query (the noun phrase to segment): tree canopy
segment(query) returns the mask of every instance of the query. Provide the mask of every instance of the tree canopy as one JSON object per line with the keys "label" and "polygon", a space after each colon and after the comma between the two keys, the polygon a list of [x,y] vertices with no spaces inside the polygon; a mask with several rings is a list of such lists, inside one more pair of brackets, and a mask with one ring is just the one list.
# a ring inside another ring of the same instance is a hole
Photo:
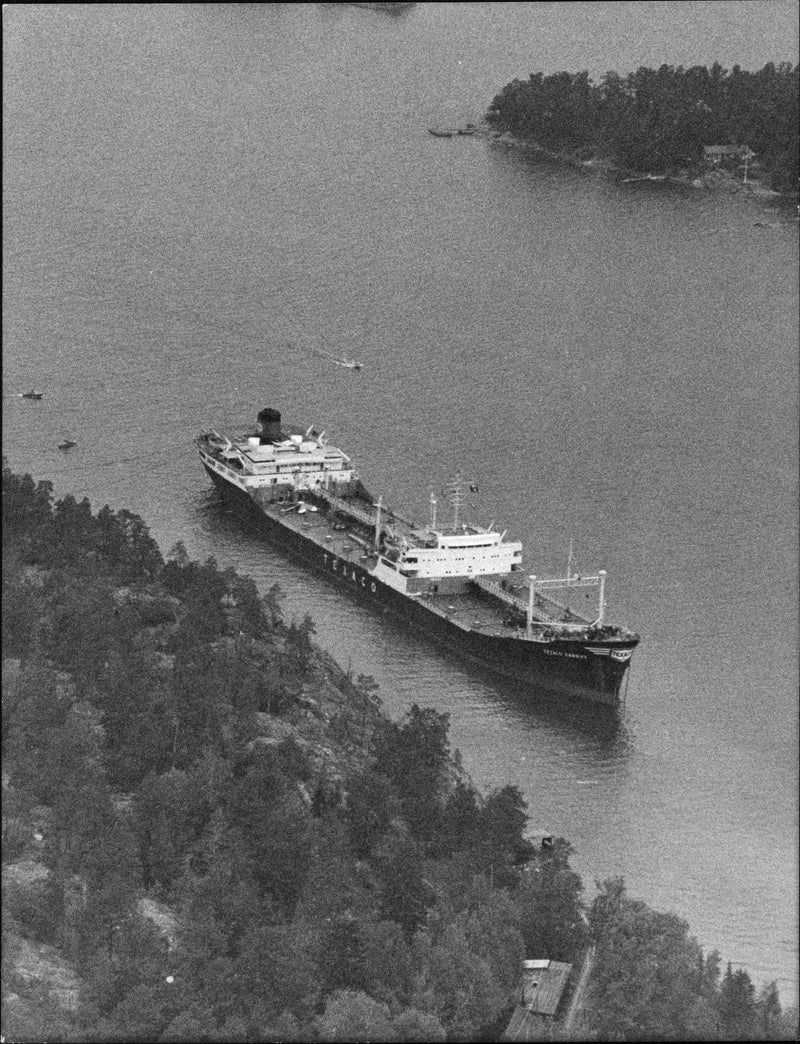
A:
{"label": "tree canopy", "polygon": [[57,947],[81,977],[77,1010],[61,1013],[45,994],[36,994],[5,955],[4,989],[15,997],[3,1027],[9,1038],[78,1040],[485,1040],[508,1016],[517,997],[523,957],[547,957],[579,965],[593,939],[601,956],[593,983],[593,1030],[639,1040],[718,1025],[733,1038],[782,1033],[783,1017],[775,988],[756,998],[746,972],[729,970],[720,982],[718,963],[687,936],[685,923],[628,899],[621,882],[604,885],[586,920],[580,878],[570,867],[567,841],[537,850],[528,839],[526,801],[513,785],[482,795],[471,785],[450,749],[447,715],[414,704],[400,722],[382,715],[371,677],[352,678],[315,647],[313,620],[284,623],[278,587],[261,597],[252,581],[214,562],[194,563],[180,546],[164,559],[140,518],[66,498],[54,503],[50,486],[3,470],[3,592],[3,646],[4,860],[36,864],[39,876],[8,887],[4,909],[5,933]]}
{"label": "tree canopy", "polygon": [[583,157],[606,156],[623,169],[654,172],[697,169],[703,158],[704,146],[731,145],[748,146],[777,189],[797,193],[800,162],[799,66],[769,63],[754,73],[735,66],[729,71],[716,62],[710,68],[663,65],[656,69],[642,67],[624,77],[610,70],[595,84],[585,72],[534,73],[526,80],[514,79],[493,99],[486,116],[491,126],[548,149],[574,152]]}

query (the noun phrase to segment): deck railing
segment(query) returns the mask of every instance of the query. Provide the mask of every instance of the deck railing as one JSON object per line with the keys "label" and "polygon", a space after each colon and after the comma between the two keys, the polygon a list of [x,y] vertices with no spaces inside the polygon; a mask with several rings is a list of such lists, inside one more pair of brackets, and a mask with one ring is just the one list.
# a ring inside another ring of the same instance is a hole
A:
{"label": "deck railing", "polygon": [[351,500],[339,497],[326,490],[315,491],[315,495],[326,501],[331,508],[358,520],[369,527],[374,527],[376,519],[376,514],[375,510],[369,510],[358,507]]}
{"label": "deck railing", "polygon": [[[502,586],[500,582],[484,577],[473,577],[473,584],[517,610],[523,615],[527,615],[528,609],[528,597],[522,597]],[[559,618],[548,613],[539,605],[543,599],[538,595],[533,613],[536,622],[557,623]]]}
{"label": "deck railing", "polygon": [[[536,581],[532,618],[537,622],[552,624],[562,624],[566,622],[587,625],[593,622],[590,618],[583,616],[551,596],[540,594],[539,584],[551,584],[556,587],[563,582],[556,581]],[[527,616],[529,608],[529,595],[521,596],[503,586],[500,582],[484,577],[476,577],[472,580],[478,587]],[[596,586],[596,578],[572,582],[569,586]],[[568,613],[569,621],[564,619]]]}

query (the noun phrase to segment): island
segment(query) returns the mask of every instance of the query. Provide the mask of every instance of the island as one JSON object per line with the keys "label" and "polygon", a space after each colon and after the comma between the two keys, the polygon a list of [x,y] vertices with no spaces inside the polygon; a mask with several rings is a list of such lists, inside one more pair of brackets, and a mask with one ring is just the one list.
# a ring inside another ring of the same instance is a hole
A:
{"label": "island", "polygon": [[799,66],[769,63],[756,72],[743,71],[737,64],[729,71],[716,62],[712,66],[641,68],[624,76],[609,71],[596,83],[585,72],[532,73],[527,80],[513,79],[493,100],[485,117],[488,129],[505,140],[584,167],[606,170],[627,179],[672,179],[699,185],[735,181],[789,196],[797,196],[800,162]]}

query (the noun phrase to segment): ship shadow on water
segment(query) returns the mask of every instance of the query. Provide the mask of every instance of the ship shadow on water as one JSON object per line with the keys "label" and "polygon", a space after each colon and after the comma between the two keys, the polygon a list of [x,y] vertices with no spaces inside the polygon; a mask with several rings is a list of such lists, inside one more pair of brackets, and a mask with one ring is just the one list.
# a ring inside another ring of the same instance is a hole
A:
{"label": "ship shadow on water", "polygon": [[[213,488],[198,497],[195,515],[198,525],[215,543],[223,540],[231,557],[247,560],[234,567],[245,576],[250,574],[248,563],[260,554],[280,559],[287,567],[339,594],[364,611],[385,636],[384,648],[397,638],[397,631],[392,625],[399,623],[405,640],[419,645],[420,654],[435,657],[452,668],[478,678],[487,691],[486,698],[495,701],[523,721],[570,734],[578,732],[607,749],[617,748],[619,754],[630,746],[630,735],[626,720],[624,701],[618,708],[593,703],[540,688],[532,688],[499,675],[479,660],[469,658],[434,641],[422,630],[385,608],[371,607],[348,587],[266,538],[257,515],[245,513],[224,501]],[[280,583],[280,577],[276,576],[273,581]],[[329,650],[335,658],[337,651]]]}

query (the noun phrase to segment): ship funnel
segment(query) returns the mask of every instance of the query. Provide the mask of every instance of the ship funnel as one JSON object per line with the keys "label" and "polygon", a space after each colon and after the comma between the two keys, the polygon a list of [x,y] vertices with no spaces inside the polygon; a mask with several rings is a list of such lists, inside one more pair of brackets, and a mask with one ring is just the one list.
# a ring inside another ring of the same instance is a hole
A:
{"label": "ship funnel", "polygon": [[281,415],[279,411],[269,408],[265,408],[259,412],[257,418],[260,429],[260,436],[262,444],[272,443],[281,439]]}

